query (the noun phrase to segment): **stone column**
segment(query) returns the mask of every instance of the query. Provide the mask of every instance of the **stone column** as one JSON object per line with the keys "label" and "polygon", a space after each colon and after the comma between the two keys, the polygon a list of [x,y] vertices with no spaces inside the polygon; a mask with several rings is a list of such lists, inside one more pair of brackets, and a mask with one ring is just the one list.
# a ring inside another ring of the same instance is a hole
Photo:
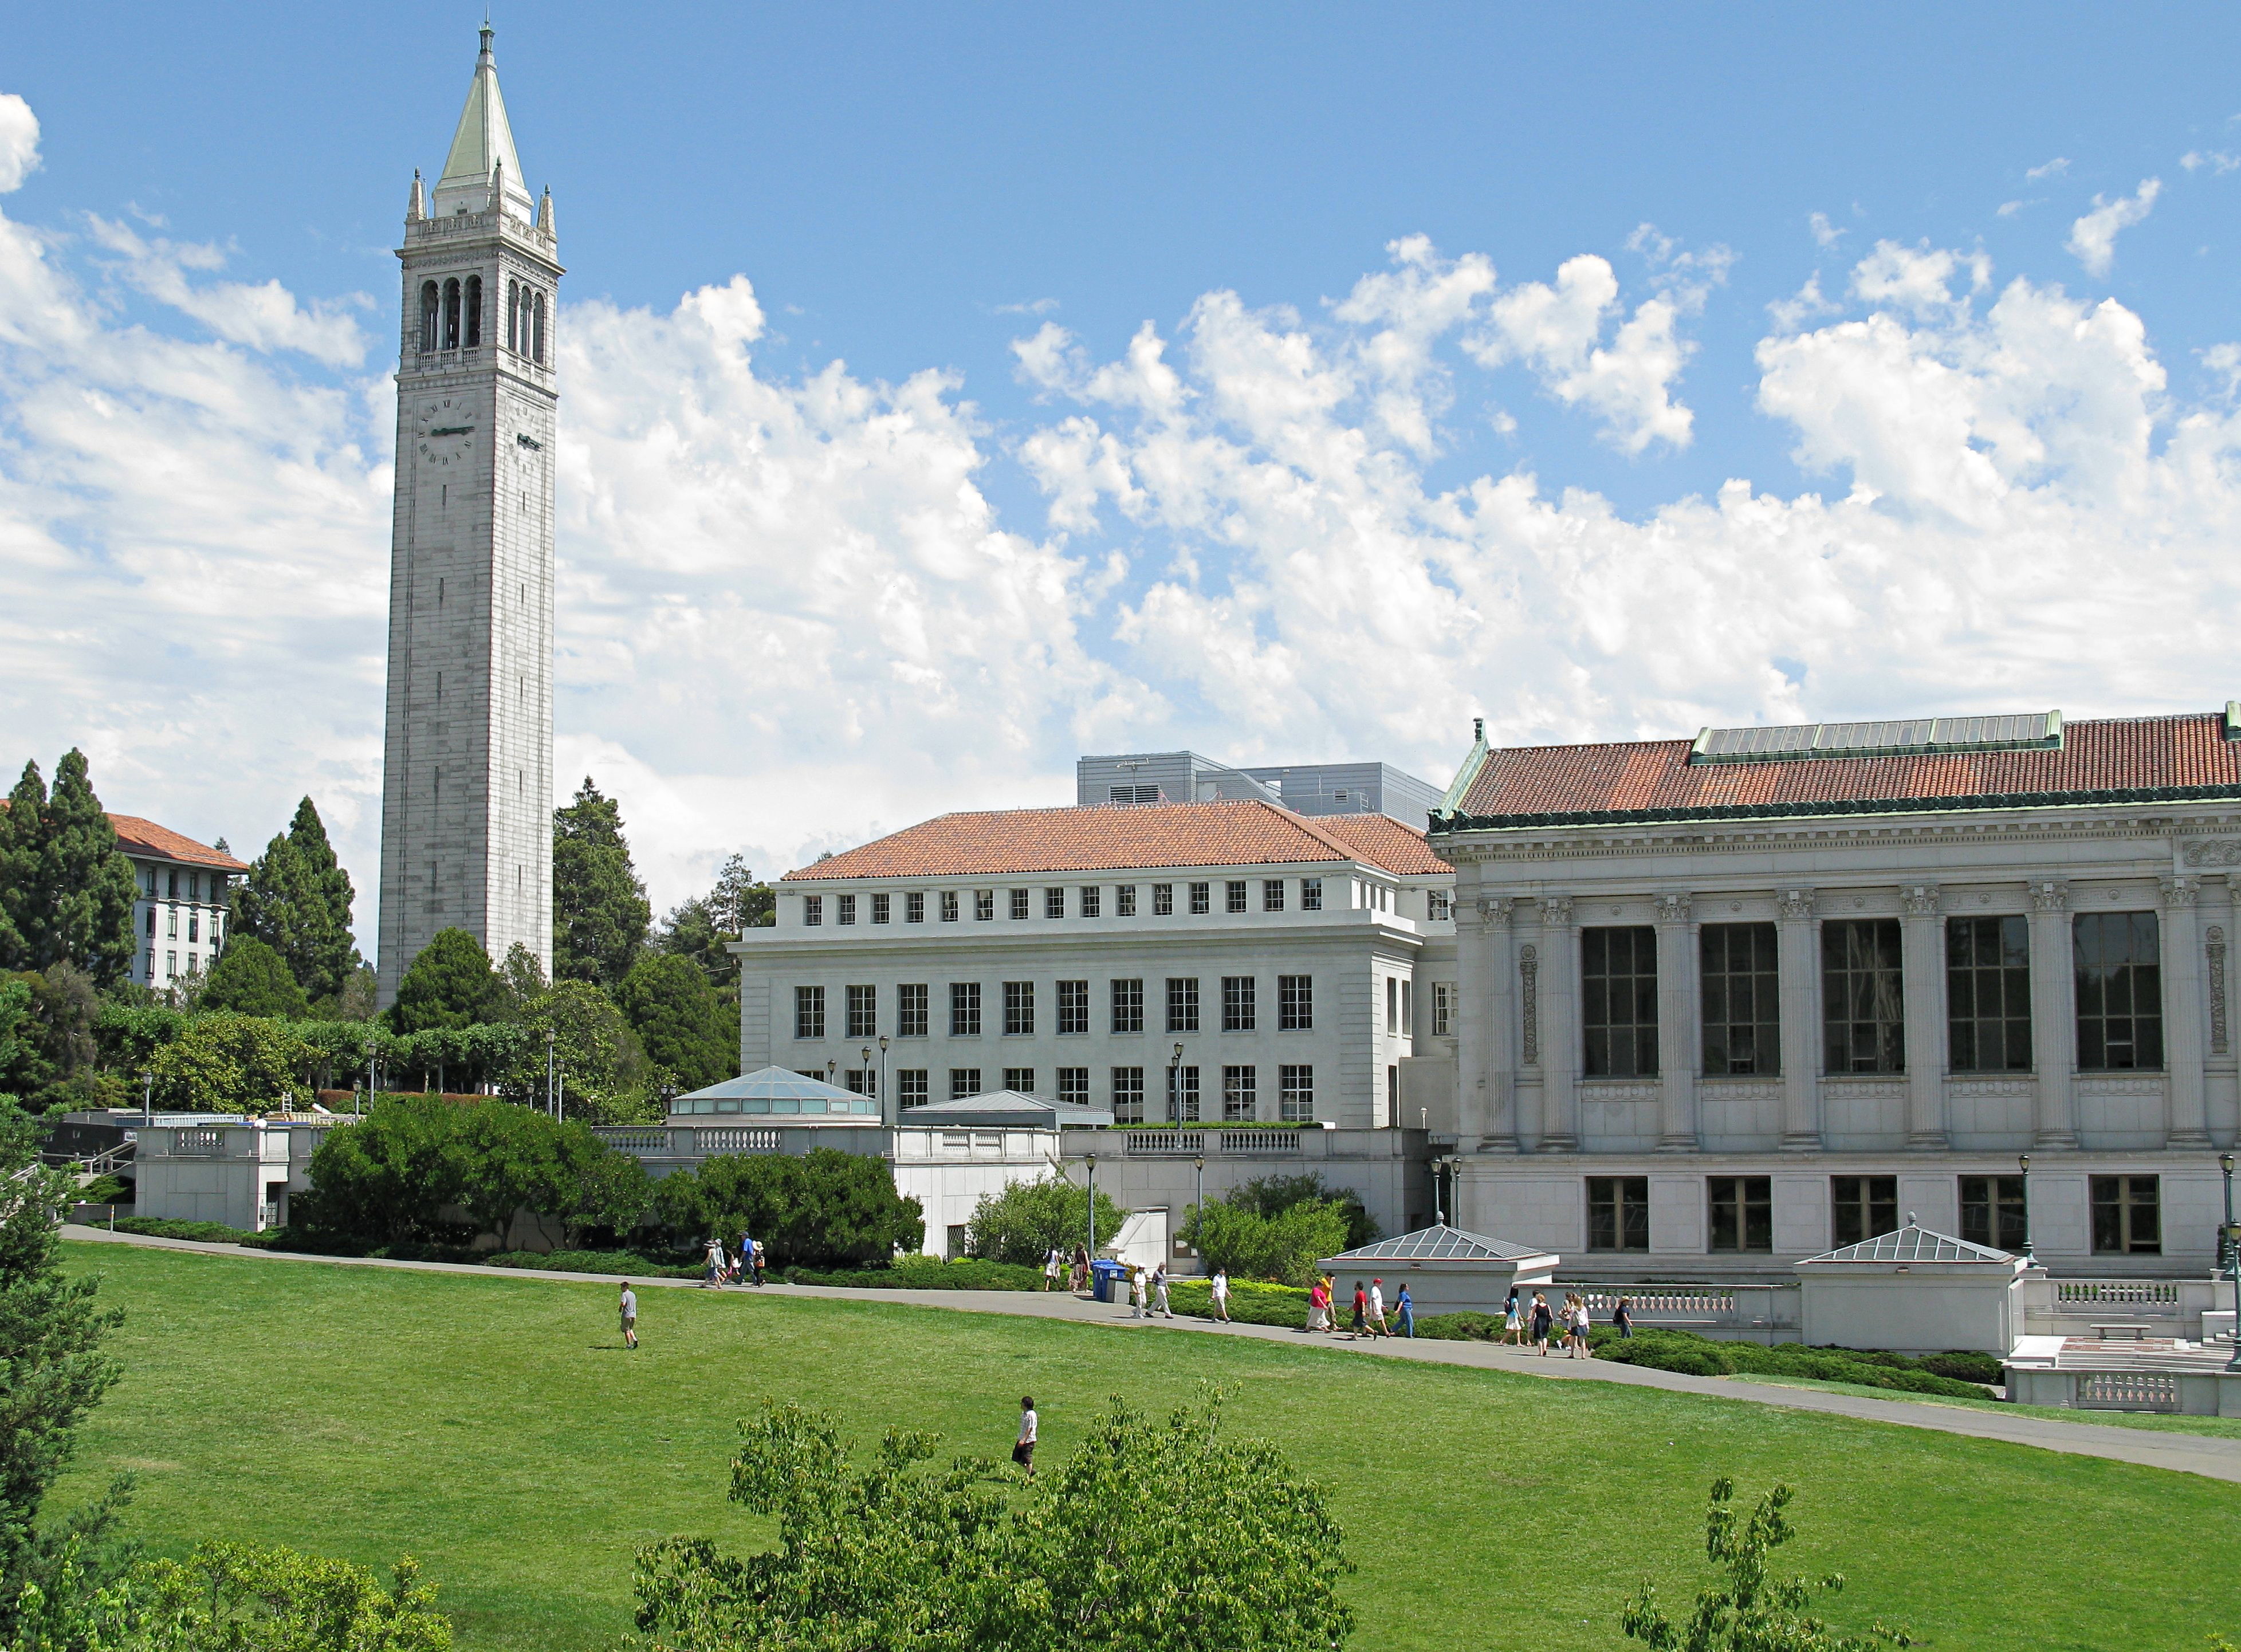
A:
{"label": "stone column", "polygon": [[1539,986],[1542,1006],[1541,1050],[1543,1077],[1540,1150],[1570,1151],[1578,1148],[1578,1077],[1582,1040],[1576,1010],[1578,990],[1578,932],[1575,926],[1573,899],[1567,894],[1542,897],[1542,935]]}
{"label": "stone column", "polygon": [[1816,1060],[1821,1034],[1818,1021],[1820,964],[1817,926],[1813,915],[1814,893],[1811,889],[1786,889],[1776,893],[1780,1013],[1780,1059],[1783,1081],[1784,1109],[1780,1147],[1788,1151],[1813,1151],[1822,1147],[1818,1103],[1820,1060]]}
{"label": "stone column", "polygon": [[1466,898],[1459,884],[1454,913],[1457,938],[1456,1071],[1455,1114],[1458,1144],[1475,1140],[1485,1130],[1491,1100],[1487,1091],[1488,1032],[1492,1008],[1481,940],[1484,921],[1478,900]]}
{"label": "stone column", "polygon": [[1478,901],[1484,1004],[1486,1007],[1486,1035],[1482,1046],[1487,1105],[1476,1139],[1466,1134],[1460,1140],[1466,1145],[1474,1140],[1482,1152],[1515,1152],[1517,1147],[1515,1094],[1516,1069],[1512,922],[1515,901],[1499,897]]}
{"label": "stone column", "polygon": [[1917,1150],[1943,1149],[1948,1145],[1944,1099],[1947,1039],[1945,963],[1938,887],[1932,884],[1912,884],[1901,888],[1905,1057],[1908,1079],[1907,1146]]}
{"label": "stone column", "polygon": [[2160,880],[2160,952],[2164,1014],[2164,1058],[2168,1078],[2167,1146],[2206,1147],[2211,1145],[2206,1130],[2202,978],[2203,962],[2196,906],[2199,891],[2198,878],[2182,875]]}
{"label": "stone column", "polygon": [[1699,1146],[1697,1091],[1698,1047],[1701,1041],[1700,945],[1698,927],[1692,917],[1692,897],[1687,893],[1667,893],[1656,898],[1659,1029],[1660,1116],[1659,1151],[1696,1152]]}
{"label": "stone column", "polygon": [[2078,1146],[2072,1080],[2075,1068],[2072,942],[2066,882],[2037,880],[2029,886],[2033,1056],[2037,1091],[2035,1146],[2073,1148]]}

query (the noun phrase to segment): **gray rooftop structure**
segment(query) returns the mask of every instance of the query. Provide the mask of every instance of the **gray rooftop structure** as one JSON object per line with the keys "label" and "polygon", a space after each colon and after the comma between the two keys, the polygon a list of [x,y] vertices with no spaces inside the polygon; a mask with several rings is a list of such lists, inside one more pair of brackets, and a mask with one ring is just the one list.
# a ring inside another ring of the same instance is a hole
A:
{"label": "gray rooftop structure", "polygon": [[2013,1254],[1927,1229],[1910,1221],[1908,1224],[1896,1230],[1802,1260],[1796,1266],[1852,1263],[1985,1263],[2009,1265],[2019,1260]]}
{"label": "gray rooftop structure", "polygon": [[1110,1127],[1115,1121],[1112,1109],[1048,1100],[1013,1091],[1003,1091],[954,1099],[904,1109],[899,1120],[905,1127],[1007,1127],[1051,1130],[1073,1127]]}
{"label": "gray rooftop structure", "polygon": [[711,1114],[753,1115],[767,1118],[786,1115],[787,1123],[829,1122],[858,1125],[878,1123],[879,1104],[875,1100],[807,1075],[772,1065],[675,1098],[668,1109],[671,1117]]}
{"label": "gray rooftop structure", "polygon": [[1465,1231],[1441,1224],[1371,1243],[1326,1260],[1351,1267],[1373,1262],[1442,1261],[1521,1262],[1540,1261],[1553,1262],[1555,1259],[1540,1249]]}
{"label": "gray rooftop structure", "polygon": [[1076,763],[1078,806],[1259,799],[1304,816],[1380,813],[1421,830],[1440,801],[1439,788],[1382,762],[1236,766],[1186,751],[1081,756]]}

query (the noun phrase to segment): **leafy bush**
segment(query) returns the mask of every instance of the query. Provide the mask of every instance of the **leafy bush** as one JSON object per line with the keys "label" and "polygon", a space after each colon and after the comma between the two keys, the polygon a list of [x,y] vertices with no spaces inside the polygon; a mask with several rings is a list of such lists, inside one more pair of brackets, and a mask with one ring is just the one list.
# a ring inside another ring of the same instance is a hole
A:
{"label": "leafy bush", "polygon": [[[1306,1324],[1308,1292],[1302,1288],[1233,1279],[1228,1308],[1232,1321],[1303,1330]],[[1210,1281],[1201,1277],[1170,1281],[1170,1304],[1180,1316],[1212,1318]]]}
{"label": "leafy bush", "polygon": [[475,1259],[486,1265],[535,1270],[661,1278],[699,1278],[704,1271],[700,1264],[682,1265],[674,1258],[658,1258],[642,1252],[624,1250],[561,1250],[545,1254],[526,1251],[490,1253]]}
{"label": "leafy bush", "polygon": [[80,1201],[99,1204],[127,1204],[134,1201],[135,1183],[113,1174],[105,1174],[98,1176],[78,1190],[77,1196]]}
{"label": "leafy bush", "polygon": [[1503,1325],[1501,1317],[1471,1309],[1439,1314],[1417,1316],[1413,1322],[1416,1337],[1440,1340],[1498,1341],[1502,1334]]}
{"label": "leafy bush", "polygon": [[1328,1187],[1319,1172],[1301,1174],[1278,1174],[1251,1179],[1232,1188],[1223,1198],[1228,1204],[1271,1219],[1304,1204],[1337,1204],[1347,1221],[1347,1236],[1342,1248],[1352,1249],[1376,1241],[1382,1233],[1370,1216],[1360,1194],[1354,1188]]}
{"label": "leafy bush", "polygon": [[[1053,1247],[1068,1256],[1087,1237],[1088,1213],[1086,1190],[1054,1175],[1040,1180],[1010,1182],[998,1194],[981,1197],[967,1227],[967,1247],[973,1258],[1040,1268]],[[1097,1241],[1101,1246],[1117,1234],[1128,1214],[1101,1192],[1097,1196]]]}
{"label": "leafy bush", "polygon": [[1674,1330],[1644,1329],[1630,1339],[1621,1338],[1608,1326],[1591,1329],[1589,1347],[1595,1358],[1703,1376],[1743,1374],[1785,1375],[1951,1397],[1982,1398],[1981,1386],[1935,1373],[1911,1362],[1899,1366],[1866,1358],[1847,1350],[1812,1348],[1793,1342],[1767,1347],[1750,1342],[1716,1341]]}
{"label": "leafy bush", "polygon": [[453,1639],[449,1621],[433,1610],[435,1587],[419,1582],[418,1565],[409,1558],[399,1561],[387,1588],[371,1572],[351,1562],[275,1548],[223,1542],[201,1543],[185,1561],[156,1560],[137,1568],[129,1587],[141,1599],[144,1637],[124,1642],[144,1652],[236,1652],[236,1649],[286,1649],[288,1652],[449,1652]]}
{"label": "leafy bush", "polygon": [[1348,1249],[1348,1218],[1344,1207],[1335,1201],[1312,1201],[1292,1205],[1270,1216],[1226,1201],[1193,1207],[1178,1235],[1198,1253],[1208,1272],[1225,1268],[1234,1279],[1262,1280],[1305,1287],[1312,1280],[1317,1261]]}
{"label": "leafy bush", "polygon": [[238,1229],[217,1222],[119,1216],[115,1222],[115,1231],[180,1241],[258,1246],[269,1246],[278,1229],[262,1233]]}
{"label": "leafy bush", "polygon": [[176,1038],[156,1053],[150,1064],[155,1107],[175,1111],[259,1115],[283,1107],[287,1093],[310,1089],[303,1074],[315,1052],[282,1022],[246,1015],[220,1013],[198,1016]]}
{"label": "leafy bush", "polygon": [[899,1194],[885,1160],[819,1147],[804,1155],[745,1154],[711,1157],[692,1170],[674,1172],[655,1185],[658,1218],[674,1237],[686,1241],[719,1235],[730,1246],[745,1231],[765,1247],[772,1264],[826,1267],[888,1261],[897,1251],[915,1252],[923,1241],[923,1214],[919,1201]]}
{"label": "leafy bush", "polygon": [[859,1288],[995,1290],[1040,1290],[1043,1281],[1042,1268],[976,1259],[944,1261],[937,1258],[921,1255],[899,1259],[890,1267],[836,1271],[788,1267],[783,1274],[788,1282],[805,1285]]}

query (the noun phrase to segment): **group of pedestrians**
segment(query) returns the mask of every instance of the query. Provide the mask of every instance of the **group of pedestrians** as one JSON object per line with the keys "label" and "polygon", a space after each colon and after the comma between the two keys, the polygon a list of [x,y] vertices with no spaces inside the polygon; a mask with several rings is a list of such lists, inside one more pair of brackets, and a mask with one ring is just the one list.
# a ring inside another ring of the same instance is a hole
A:
{"label": "group of pedestrians", "polygon": [[765,1282],[766,1248],[746,1232],[741,1233],[736,1251],[728,1254],[720,1238],[709,1238],[703,1257],[703,1287],[721,1288],[727,1283],[749,1283],[759,1288]]}
{"label": "group of pedestrians", "polygon": [[1163,1316],[1170,1320],[1176,1318],[1170,1305],[1170,1280],[1165,1263],[1161,1262],[1147,1272],[1140,1263],[1130,1269],[1132,1318],[1145,1319]]}
{"label": "group of pedestrians", "polygon": [[[1534,1292],[1529,1306],[1522,1306],[1520,1288],[1512,1286],[1504,1307],[1501,1344],[1523,1346],[1528,1340],[1542,1356],[1548,1356],[1552,1338],[1570,1358],[1590,1358],[1589,1336],[1591,1313],[1585,1296],[1575,1292],[1565,1292],[1561,1306],[1552,1307],[1542,1292]],[[1621,1297],[1614,1310],[1612,1323],[1620,1336],[1629,1339],[1632,1334],[1631,1299]]]}
{"label": "group of pedestrians", "polygon": [[1388,1321],[1382,1278],[1355,1281],[1351,1301],[1351,1325],[1341,1330],[1335,1308],[1335,1277],[1320,1274],[1310,1287],[1306,1331],[1355,1338],[1398,1335],[1414,1339],[1414,1302],[1405,1281],[1392,1303],[1393,1314]]}

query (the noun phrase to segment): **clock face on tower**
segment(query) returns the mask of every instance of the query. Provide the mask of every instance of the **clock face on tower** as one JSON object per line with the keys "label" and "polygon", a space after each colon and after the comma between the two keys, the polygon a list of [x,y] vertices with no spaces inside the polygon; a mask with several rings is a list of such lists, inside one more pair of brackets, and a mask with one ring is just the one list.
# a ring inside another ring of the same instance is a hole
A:
{"label": "clock face on tower", "polygon": [[423,462],[443,467],[465,461],[472,450],[477,433],[467,402],[447,398],[422,403],[415,416],[415,442]]}

